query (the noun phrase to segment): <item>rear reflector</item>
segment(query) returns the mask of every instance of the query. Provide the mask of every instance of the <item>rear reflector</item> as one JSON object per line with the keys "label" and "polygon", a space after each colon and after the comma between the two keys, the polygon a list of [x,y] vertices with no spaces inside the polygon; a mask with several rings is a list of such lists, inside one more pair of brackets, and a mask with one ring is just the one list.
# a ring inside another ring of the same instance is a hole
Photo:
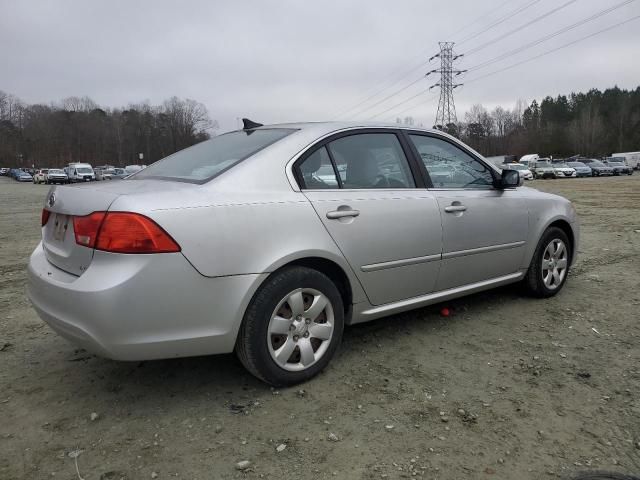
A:
{"label": "rear reflector", "polygon": [[48,222],[50,215],[51,212],[45,209],[42,210],[41,219],[41,225],[44,227]]}
{"label": "rear reflector", "polygon": [[96,212],[83,217],[74,217],[74,227],[76,243],[91,248],[116,253],[128,253],[132,254],[149,253],[168,253],[181,251],[179,245],[156,223],[147,217],[140,214],[129,212]]}

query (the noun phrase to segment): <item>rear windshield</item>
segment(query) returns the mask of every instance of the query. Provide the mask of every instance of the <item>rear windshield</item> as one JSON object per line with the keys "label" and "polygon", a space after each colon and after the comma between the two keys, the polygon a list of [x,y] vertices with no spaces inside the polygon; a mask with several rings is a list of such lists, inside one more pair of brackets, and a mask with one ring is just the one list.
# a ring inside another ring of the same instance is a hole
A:
{"label": "rear windshield", "polygon": [[78,173],[84,174],[88,174],[92,173],[92,169],[85,167],[80,167],[76,169]]}
{"label": "rear windshield", "polygon": [[238,163],[293,132],[293,129],[261,129],[246,131],[235,131],[221,135],[178,152],[158,161],[130,177],[131,181],[150,178],[181,181],[197,183],[203,183],[213,178]]}

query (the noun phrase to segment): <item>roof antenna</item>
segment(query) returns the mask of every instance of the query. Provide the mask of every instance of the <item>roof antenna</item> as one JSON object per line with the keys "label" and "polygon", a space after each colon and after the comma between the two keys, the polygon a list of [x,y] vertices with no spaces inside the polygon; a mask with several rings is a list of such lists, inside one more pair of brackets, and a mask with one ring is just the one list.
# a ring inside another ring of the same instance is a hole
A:
{"label": "roof antenna", "polygon": [[263,126],[263,124],[255,122],[246,118],[242,118],[243,126],[243,130],[249,130],[257,128]]}

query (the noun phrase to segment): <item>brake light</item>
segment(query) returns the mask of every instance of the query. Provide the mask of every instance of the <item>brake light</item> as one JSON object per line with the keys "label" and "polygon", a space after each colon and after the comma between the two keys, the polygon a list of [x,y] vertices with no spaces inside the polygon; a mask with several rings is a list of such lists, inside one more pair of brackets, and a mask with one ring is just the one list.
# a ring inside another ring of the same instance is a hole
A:
{"label": "brake light", "polygon": [[78,217],[73,217],[73,222],[75,238],[77,244],[91,248],[95,247],[98,234],[101,225],[107,212],[94,212],[86,216]]}
{"label": "brake light", "polygon": [[74,227],[77,244],[109,252],[134,254],[145,253],[164,253],[179,252],[180,248],[173,238],[156,223],[144,215],[130,212],[95,212],[87,216],[81,217],[74,217]]}
{"label": "brake light", "polygon": [[41,224],[43,228],[48,222],[50,215],[51,212],[45,209],[42,210],[41,219]]}

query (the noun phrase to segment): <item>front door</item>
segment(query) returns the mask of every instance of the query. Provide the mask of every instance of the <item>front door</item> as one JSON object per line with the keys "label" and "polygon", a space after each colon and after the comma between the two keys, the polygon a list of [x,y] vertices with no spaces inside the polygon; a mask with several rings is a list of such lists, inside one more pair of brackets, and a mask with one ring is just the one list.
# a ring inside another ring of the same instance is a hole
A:
{"label": "front door", "polygon": [[440,291],[512,274],[519,270],[524,256],[528,230],[528,209],[525,201],[517,190],[500,190],[493,187],[494,178],[488,166],[471,154],[447,139],[429,135],[409,134],[410,138],[418,152],[432,183],[431,191],[437,200],[442,219],[443,235],[442,263],[436,289]]}
{"label": "front door", "polygon": [[343,253],[362,285],[371,303],[379,305],[426,294],[434,290],[440,264],[442,234],[439,207],[434,195],[424,188],[416,188],[414,175],[398,136],[394,131],[379,131],[375,133],[351,133],[332,140],[316,149],[296,166],[304,194],[310,201],[327,230]]}

